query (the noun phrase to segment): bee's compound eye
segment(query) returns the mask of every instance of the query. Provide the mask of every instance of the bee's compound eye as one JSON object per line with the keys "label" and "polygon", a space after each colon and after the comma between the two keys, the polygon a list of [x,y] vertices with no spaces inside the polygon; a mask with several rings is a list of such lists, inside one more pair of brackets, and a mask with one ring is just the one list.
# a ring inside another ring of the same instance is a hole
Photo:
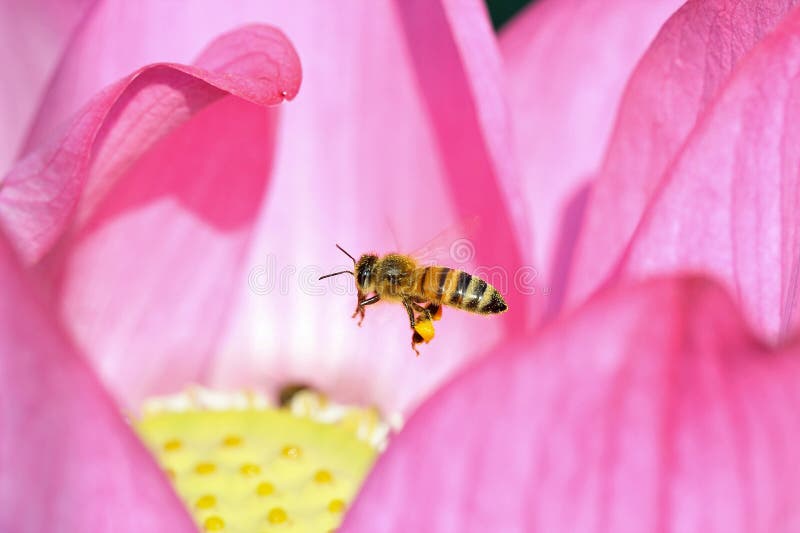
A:
{"label": "bee's compound eye", "polygon": [[368,287],[370,283],[371,275],[372,274],[373,262],[369,261],[362,265],[358,272],[358,284],[362,287]]}
{"label": "bee's compound eye", "polygon": [[366,286],[370,275],[369,268],[368,266],[365,266],[359,270],[358,275],[357,281],[359,286],[364,287]]}

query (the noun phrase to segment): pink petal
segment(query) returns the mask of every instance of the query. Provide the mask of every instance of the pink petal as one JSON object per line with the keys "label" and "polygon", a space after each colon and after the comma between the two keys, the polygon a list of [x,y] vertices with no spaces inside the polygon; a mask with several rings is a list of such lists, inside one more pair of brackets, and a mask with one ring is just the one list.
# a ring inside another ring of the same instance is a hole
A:
{"label": "pink petal", "polygon": [[83,196],[77,217],[79,224],[83,222],[102,197],[139,157],[164,136],[202,108],[228,94],[262,105],[275,104],[296,94],[300,81],[298,59],[291,45],[278,30],[255,26],[224,36],[197,61],[201,68],[176,65],[154,65],[137,71],[102,91],[74,118],[64,134],[52,140],[19,163],[4,179],[0,191],[0,218],[12,232],[11,236],[25,259],[32,262],[40,258],[65,229],[66,220],[71,215],[79,196]]}
{"label": "pink petal", "polygon": [[231,295],[244,278],[242,263],[271,165],[275,112],[259,108],[295,95],[301,77],[295,51],[279,31],[263,26],[252,26],[221,37],[198,60],[199,67],[160,65],[147,67],[105,90],[86,107],[59,142],[32,153],[7,178],[0,193],[0,216],[29,260],[35,260],[68,228],[55,249],[38,268],[51,282],[51,290],[71,331],[115,394],[134,403],[143,396],[201,378],[217,345]]}
{"label": "pink petal", "polygon": [[21,533],[49,532],[106,531],[118,533],[148,531],[195,531],[194,525],[163,474],[123,419],[116,407],[70,344],[26,278],[5,237],[0,233],[0,363],[0,436],[0,530]]}
{"label": "pink petal", "polygon": [[796,343],[774,352],[747,333],[732,301],[716,286],[700,278],[657,281],[603,295],[546,330],[537,339],[507,346],[464,373],[424,404],[377,462],[341,530],[345,532],[367,531],[640,532],[644,531],[677,532],[771,533],[796,531],[800,520],[800,467],[795,451],[800,432],[800,345]]}
{"label": "pink petal", "polygon": [[37,106],[71,33],[94,2],[90,0],[7,0],[0,3],[0,67],[3,73],[3,97],[0,102],[0,175],[5,174],[22,146],[27,126],[34,118]]}
{"label": "pink petal", "polygon": [[539,285],[550,290],[546,303],[552,312],[560,306],[572,255],[593,175],[600,164],[626,82],[639,59],[665,20],[681,4],[682,0],[590,2],[571,0],[545,0],[536,3],[516,17],[501,34],[501,45],[510,78],[509,100],[514,121],[516,145],[523,171],[522,190],[530,205],[526,225],[536,235],[534,247],[529,247],[527,260],[536,265],[540,274]]}
{"label": "pink petal", "polygon": [[[670,19],[641,62],[629,83],[604,163],[596,182],[572,273],[569,300],[574,303],[584,298],[607,278],[619,259],[659,186],[670,173],[688,136],[705,121],[705,117],[720,91],[739,67],[740,59],[755,48],[786,14],[794,2],[751,0],[741,2],[715,1],[690,1]],[[714,180],[720,188],[728,187],[724,169],[710,162],[713,156],[709,154],[701,181]],[[724,234],[709,241],[714,243],[708,251],[721,258],[720,251]],[[666,246],[659,255],[683,255],[673,246]],[[701,219],[708,220],[711,216],[708,205],[703,205]],[[666,228],[674,232],[676,223],[671,213]],[[717,127],[728,128],[737,122],[720,123]],[[704,223],[690,231],[710,229]],[[699,241],[693,237],[690,242],[693,248]],[[679,249],[690,243],[677,243]],[[735,268],[730,263],[724,268]]]}
{"label": "pink petal", "polygon": [[[183,387],[189,378],[219,387],[284,385],[286,381],[307,381],[343,398],[378,404],[388,410],[407,410],[464,362],[497,341],[507,329],[526,321],[527,312],[542,302],[511,292],[521,256],[509,212],[522,217],[522,209],[512,206],[513,166],[499,55],[483,4],[475,0],[463,3],[387,2],[304,6],[289,2],[266,4],[260,1],[238,3],[234,11],[227,2],[209,3],[204,9],[176,12],[165,2],[103,2],[81,29],[64,59],[47,101],[52,114],[41,118],[30,138],[34,140],[104,84],[143,62],[158,60],[187,61],[205,38],[249,19],[272,23],[288,33],[304,59],[304,88],[297,101],[283,109],[269,185],[256,237],[242,256],[236,240],[226,249],[205,245],[186,251],[175,236],[160,245],[160,232],[190,223],[165,216],[134,231],[140,212],[125,226],[119,221],[85,233],[66,266],[60,291],[64,314],[81,343],[99,361],[113,389],[131,402],[149,391]],[[356,302],[351,279],[317,284],[316,277],[350,261],[333,247],[338,242],[354,253],[413,249],[458,220],[475,215],[481,218],[480,233],[473,235],[474,261],[449,265],[472,269],[478,264],[493,268],[510,300],[511,312],[495,320],[447,311],[434,340],[416,361],[410,348],[410,334],[404,309],[395,305],[372,307],[362,329],[349,319]],[[218,137],[240,141],[239,121],[249,120],[242,111]],[[209,162],[209,150],[175,140],[171,150],[191,150]],[[223,316],[228,325],[222,345],[211,345]],[[159,165],[161,153],[146,156],[149,170]],[[230,167],[233,152],[213,168]],[[261,134],[257,146],[269,147],[267,134]],[[194,230],[190,242],[203,242]]]}
{"label": "pink petal", "polygon": [[800,89],[800,51],[796,45],[800,32],[800,9],[793,9],[783,22],[739,63],[732,78],[692,132],[673,163],[638,229],[627,255],[617,273],[619,277],[636,278],[657,273],[692,270],[706,272],[721,280],[736,297],[750,323],[765,337],[776,340],[792,331],[797,322],[797,279],[800,242],[797,193],[800,182],[800,139],[798,104]]}

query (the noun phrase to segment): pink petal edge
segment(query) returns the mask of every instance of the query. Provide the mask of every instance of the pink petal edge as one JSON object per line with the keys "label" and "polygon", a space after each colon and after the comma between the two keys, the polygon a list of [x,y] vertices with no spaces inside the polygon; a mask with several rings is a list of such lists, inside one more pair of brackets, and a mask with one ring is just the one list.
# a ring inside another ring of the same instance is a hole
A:
{"label": "pink petal edge", "polygon": [[434,531],[573,532],[696,531],[734,533],[774,533],[795,531],[800,523],[800,463],[796,462],[795,444],[800,437],[800,346],[796,341],[777,351],[764,346],[748,332],[729,296],[709,280],[690,278],[658,280],[601,294],[572,315],[551,324],[537,338],[505,346],[466,371],[422,405],[376,463],[340,530],[344,532]]}
{"label": "pink petal edge", "polygon": [[535,235],[534,244],[526,247],[526,260],[537,268],[539,290],[547,290],[547,315],[556,314],[562,303],[574,250],[596,169],[601,163],[627,80],[664,21],[682,4],[683,0],[582,2],[578,0],[541,0],[520,13],[501,31],[500,42],[509,78],[508,102],[512,112],[516,149],[522,169],[521,194],[528,202],[528,211],[523,226]]}
{"label": "pink petal edge", "polygon": [[[794,2],[750,0],[739,2],[692,0],[676,13],[666,24],[640,63],[628,84],[607,153],[593,190],[570,278],[569,305],[579,304],[611,275],[649,205],[653,203],[659,187],[667,181],[688,137],[703,122],[724,88],[729,84],[732,73],[737,73],[742,59],[752,52],[786,15]],[[693,236],[682,244],[664,246],[663,255],[684,254],[678,249],[698,243]],[[705,176],[721,185],[726,181],[718,177],[722,170],[713,163]],[[698,214],[705,220],[712,218],[706,205]],[[717,253],[722,243],[712,243],[710,249]],[[663,228],[673,228],[675,223],[671,220]],[[724,240],[723,232],[711,240]],[[703,231],[705,223],[700,223],[698,230]],[[719,124],[724,129],[732,124]]]}
{"label": "pink petal edge", "polygon": [[150,454],[133,433],[110,398],[69,342],[29,281],[5,236],[0,232],[0,361],[0,498],[0,530],[21,533],[94,531],[112,531],[116,533],[152,531],[195,532],[195,525]]}
{"label": "pink petal edge", "polygon": [[798,321],[798,273],[800,267],[800,206],[797,200],[800,178],[800,136],[798,106],[800,90],[800,53],[797,44],[800,33],[800,7],[794,7],[780,24],[739,62],[731,78],[693,130],[667,172],[615,273],[615,279],[634,279],[685,271],[701,272],[719,279],[736,298],[751,326],[771,342],[779,342],[795,333]]}

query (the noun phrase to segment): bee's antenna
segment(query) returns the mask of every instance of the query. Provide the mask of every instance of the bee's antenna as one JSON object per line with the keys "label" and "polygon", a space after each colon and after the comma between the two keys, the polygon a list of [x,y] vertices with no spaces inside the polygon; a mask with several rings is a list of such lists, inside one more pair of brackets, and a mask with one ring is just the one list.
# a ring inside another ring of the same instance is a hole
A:
{"label": "bee's antenna", "polygon": [[336,243],[336,247],[344,253],[353,260],[353,263],[356,264],[356,259],[339,245],[337,244]]}
{"label": "bee's antenna", "polygon": [[346,270],[338,272],[329,274],[321,276],[319,279],[320,280],[334,276],[341,274],[348,273],[349,273],[354,276],[354,272],[349,270]]}

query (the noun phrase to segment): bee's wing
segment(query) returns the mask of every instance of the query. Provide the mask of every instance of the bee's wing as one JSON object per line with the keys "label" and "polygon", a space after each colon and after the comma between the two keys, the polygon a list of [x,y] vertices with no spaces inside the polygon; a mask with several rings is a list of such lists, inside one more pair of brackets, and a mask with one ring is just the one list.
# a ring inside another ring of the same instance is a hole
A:
{"label": "bee's wing", "polygon": [[436,235],[420,247],[408,254],[413,256],[421,266],[441,265],[448,266],[469,263],[475,257],[475,247],[471,236],[475,234],[479,226],[479,219],[476,215],[459,220]]}

